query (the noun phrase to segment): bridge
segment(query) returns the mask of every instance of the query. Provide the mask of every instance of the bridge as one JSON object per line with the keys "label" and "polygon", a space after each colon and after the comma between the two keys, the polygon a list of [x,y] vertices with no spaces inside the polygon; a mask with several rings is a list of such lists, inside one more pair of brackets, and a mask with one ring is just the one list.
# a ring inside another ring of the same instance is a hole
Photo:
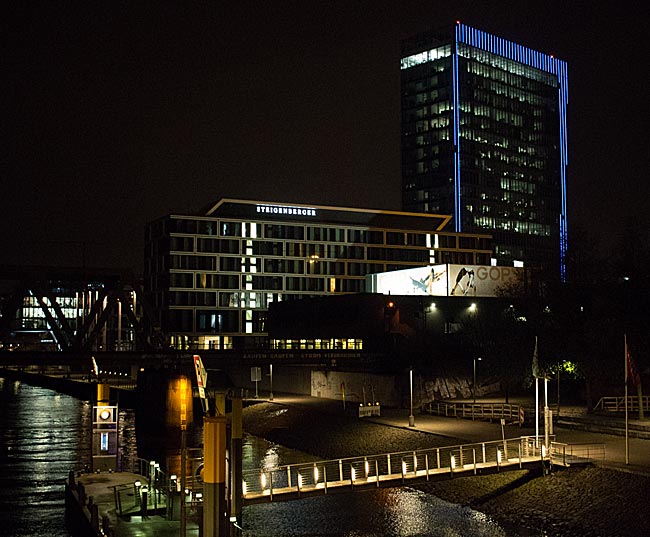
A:
{"label": "bridge", "polygon": [[281,466],[270,470],[260,469],[243,471],[243,489],[244,505],[267,502],[292,500],[317,495],[364,490],[370,488],[391,487],[433,480],[446,480],[462,476],[483,474],[527,468],[543,468],[550,469],[553,465],[566,467],[575,464],[583,464],[605,459],[605,444],[565,444],[551,441],[548,453],[532,435],[517,438],[403,452],[345,458]]}

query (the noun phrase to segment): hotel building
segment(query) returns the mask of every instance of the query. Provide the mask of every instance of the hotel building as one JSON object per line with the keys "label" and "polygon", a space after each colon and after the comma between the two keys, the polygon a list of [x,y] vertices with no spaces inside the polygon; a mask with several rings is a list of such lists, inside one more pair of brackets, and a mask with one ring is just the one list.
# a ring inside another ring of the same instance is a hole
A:
{"label": "hotel building", "polygon": [[[174,349],[229,349],[262,348],[268,346],[266,321],[269,303],[313,297],[364,292],[366,274],[446,263],[489,265],[492,254],[491,236],[483,233],[457,233],[447,229],[451,216],[312,205],[307,206],[246,200],[221,199],[201,215],[170,215],[150,223],[146,226],[144,285],[146,298],[159,317],[157,321],[167,338],[166,345]],[[354,348],[355,342],[322,342],[323,348]]]}

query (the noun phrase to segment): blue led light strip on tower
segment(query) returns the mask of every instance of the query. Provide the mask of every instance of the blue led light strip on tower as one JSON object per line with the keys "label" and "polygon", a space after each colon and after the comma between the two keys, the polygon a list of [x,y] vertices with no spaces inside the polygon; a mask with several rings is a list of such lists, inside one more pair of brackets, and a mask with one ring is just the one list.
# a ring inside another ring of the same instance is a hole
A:
{"label": "blue led light strip on tower", "polygon": [[458,93],[459,89],[458,74],[458,44],[462,43],[488,52],[535,68],[555,75],[558,80],[558,105],[560,116],[560,173],[561,203],[560,226],[560,274],[563,281],[566,277],[567,223],[566,168],[568,164],[566,111],[568,102],[568,72],[566,62],[553,57],[457,22],[455,29],[455,39],[453,55],[454,71],[453,75],[454,107],[454,142],[456,146],[455,159],[455,209],[456,231],[460,232],[460,178],[459,109],[460,99]]}
{"label": "blue led light strip on tower", "polygon": [[[453,96],[453,116],[454,114],[453,127],[454,159],[454,228],[455,232],[462,232],[461,215],[461,188],[460,181],[461,177],[460,170],[460,104],[459,87],[458,64],[458,48],[457,50],[458,35],[456,38],[452,53],[452,74]],[[458,26],[455,31],[458,33]]]}

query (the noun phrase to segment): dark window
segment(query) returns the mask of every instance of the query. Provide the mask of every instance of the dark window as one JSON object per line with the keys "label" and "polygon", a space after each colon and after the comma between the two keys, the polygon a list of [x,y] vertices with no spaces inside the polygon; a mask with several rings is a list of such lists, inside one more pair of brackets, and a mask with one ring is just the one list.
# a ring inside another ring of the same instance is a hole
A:
{"label": "dark window", "polygon": [[193,310],[169,310],[169,324],[171,328],[172,326],[174,331],[183,331],[188,332],[193,331]]}
{"label": "dark window", "polygon": [[218,252],[223,253],[238,254],[240,253],[239,244],[239,240],[220,239],[219,241]]}
{"label": "dark window", "polygon": [[170,287],[185,288],[193,288],[193,273],[170,273]]}
{"label": "dark window", "polygon": [[282,290],[282,278],[278,276],[263,276],[253,275],[253,290]]}
{"label": "dark window", "polygon": [[204,235],[218,235],[217,223],[213,221],[198,221],[198,233]]}
{"label": "dark window", "polygon": [[283,243],[274,241],[253,241],[253,255],[265,255],[282,256],[284,255],[283,248]]}
{"label": "dark window", "polygon": [[300,226],[296,226],[272,224],[265,224],[263,228],[264,234],[264,238],[271,239],[291,239],[304,240],[304,227]]}
{"label": "dark window", "polygon": [[180,237],[174,236],[170,238],[170,251],[177,251],[194,252],[194,239],[191,237]]}
{"label": "dark window", "polygon": [[219,257],[219,270],[226,272],[239,272],[241,269],[241,257]]}
{"label": "dark window", "polygon": [[349,242],[354,243],[366,243],[367,241],[366,234],[366,230],[350,229],[348,232]]}
{"label": "dark window", "polygon": [[384,244],[384,233],[381,231],[368,231],[366,235],[367,237],[367,242],[370,244]]}

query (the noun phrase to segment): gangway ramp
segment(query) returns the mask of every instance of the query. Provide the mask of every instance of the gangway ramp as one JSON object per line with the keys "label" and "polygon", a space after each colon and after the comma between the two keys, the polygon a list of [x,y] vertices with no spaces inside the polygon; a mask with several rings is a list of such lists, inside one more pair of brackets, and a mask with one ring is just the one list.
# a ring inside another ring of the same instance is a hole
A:
{"label": "gangway ramp", "polygon": [[281,466],[270,470],[263,469],[247,470],[243,472],[243,489],[244,505],[267,502],[292,500],[317,495],[364,490],[370,488],[391,487],[431,480],[443,480],[468,475],[476,475],[538,466],[551,463],[551,449],[547,455],[540,441],[527,435],[517,438],[411,451],[370,455]]}

